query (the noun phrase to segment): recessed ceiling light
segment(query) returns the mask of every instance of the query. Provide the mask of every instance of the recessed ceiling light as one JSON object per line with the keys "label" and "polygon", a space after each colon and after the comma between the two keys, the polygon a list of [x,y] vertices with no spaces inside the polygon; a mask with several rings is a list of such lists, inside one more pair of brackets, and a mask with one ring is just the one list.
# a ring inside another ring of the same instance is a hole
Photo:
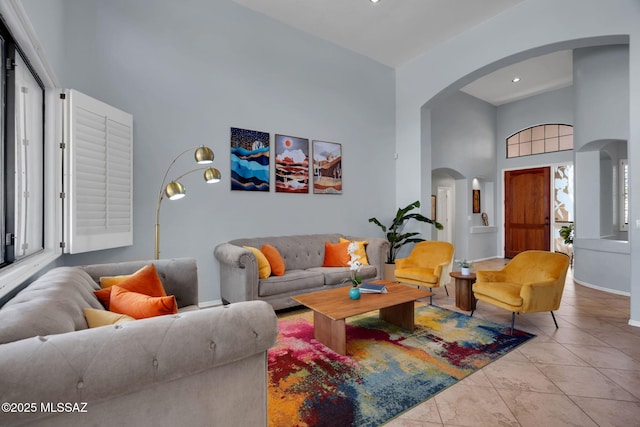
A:
{"label": "recessed ceiling light", "polygon": [[512,80],[513,83],[516,83],[520,81],[520,77],[514,77]]}
{"label": "recessed ceiling light", "polygon": [[380,1],[378,0],[369,0],[373,3],[376,3]]}

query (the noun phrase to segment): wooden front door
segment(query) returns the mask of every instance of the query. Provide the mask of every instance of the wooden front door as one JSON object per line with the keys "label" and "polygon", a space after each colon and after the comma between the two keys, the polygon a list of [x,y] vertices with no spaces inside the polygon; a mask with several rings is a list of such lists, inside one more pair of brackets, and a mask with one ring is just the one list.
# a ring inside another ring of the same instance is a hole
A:
{"label": "wooden front door", "polygon": [[505,172],[505,257],[512,258],[519,253],[526,250],[550,250],[550,167],[545,167]]}

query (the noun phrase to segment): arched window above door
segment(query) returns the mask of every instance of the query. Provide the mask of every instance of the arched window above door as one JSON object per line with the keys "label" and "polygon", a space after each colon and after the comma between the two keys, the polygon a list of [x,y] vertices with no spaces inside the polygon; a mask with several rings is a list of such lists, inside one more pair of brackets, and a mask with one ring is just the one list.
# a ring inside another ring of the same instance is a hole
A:
{"label": "arched window above door", "polygon": [[544,124],[528,128],[514,134],[507,138],[506,145],[506,157],[511,158],[562,151],[573,149],[573,126],[564,124]]}

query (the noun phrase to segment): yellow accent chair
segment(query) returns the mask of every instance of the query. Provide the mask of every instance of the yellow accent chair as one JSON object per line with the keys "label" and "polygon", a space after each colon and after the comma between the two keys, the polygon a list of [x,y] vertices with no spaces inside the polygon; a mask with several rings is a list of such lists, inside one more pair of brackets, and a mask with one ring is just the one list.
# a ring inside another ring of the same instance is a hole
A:
{"label": "yellow accent chair", "polygon": [[[446,288],[452,266],[454,251],[454,247],[451,243],[440,241],[424,241],[416,244],[407,258],[396,259],[396,265],[395,276],[397,281],[414,285],[427,287],[431,290],[435,287],[439,287],[444,286],[448,296],[448,291]],[[430,297],[430,303],[432,303],[432,297]]]}
{"label": "yellow accent chair", "polygon": [[513,332],[516,313],[538,312],[550,311],[556,327],[558,327],[553,311],[559,309],[570,259],[564,254],[544,251],[530,250],[519,253],[500,271],[480,270],[476,272],[476,281],[473,285],[473,292],[476,299],[510,311],[512,312],[511,335]]}

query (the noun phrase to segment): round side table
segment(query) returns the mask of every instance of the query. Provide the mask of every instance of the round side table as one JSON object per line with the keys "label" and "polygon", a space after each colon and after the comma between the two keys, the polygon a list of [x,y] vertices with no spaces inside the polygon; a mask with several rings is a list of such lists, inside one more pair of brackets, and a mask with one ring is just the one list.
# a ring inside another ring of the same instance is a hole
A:
{"label": "round side table", "polygon": [[455,279],[455,301],[456,307],[466,311],[473,311],[476,307],[476,299],[472,291],[472,286],[476,279],[476,274],[473,272],[467,275],[463,275],[458,271],[448,273]]}

